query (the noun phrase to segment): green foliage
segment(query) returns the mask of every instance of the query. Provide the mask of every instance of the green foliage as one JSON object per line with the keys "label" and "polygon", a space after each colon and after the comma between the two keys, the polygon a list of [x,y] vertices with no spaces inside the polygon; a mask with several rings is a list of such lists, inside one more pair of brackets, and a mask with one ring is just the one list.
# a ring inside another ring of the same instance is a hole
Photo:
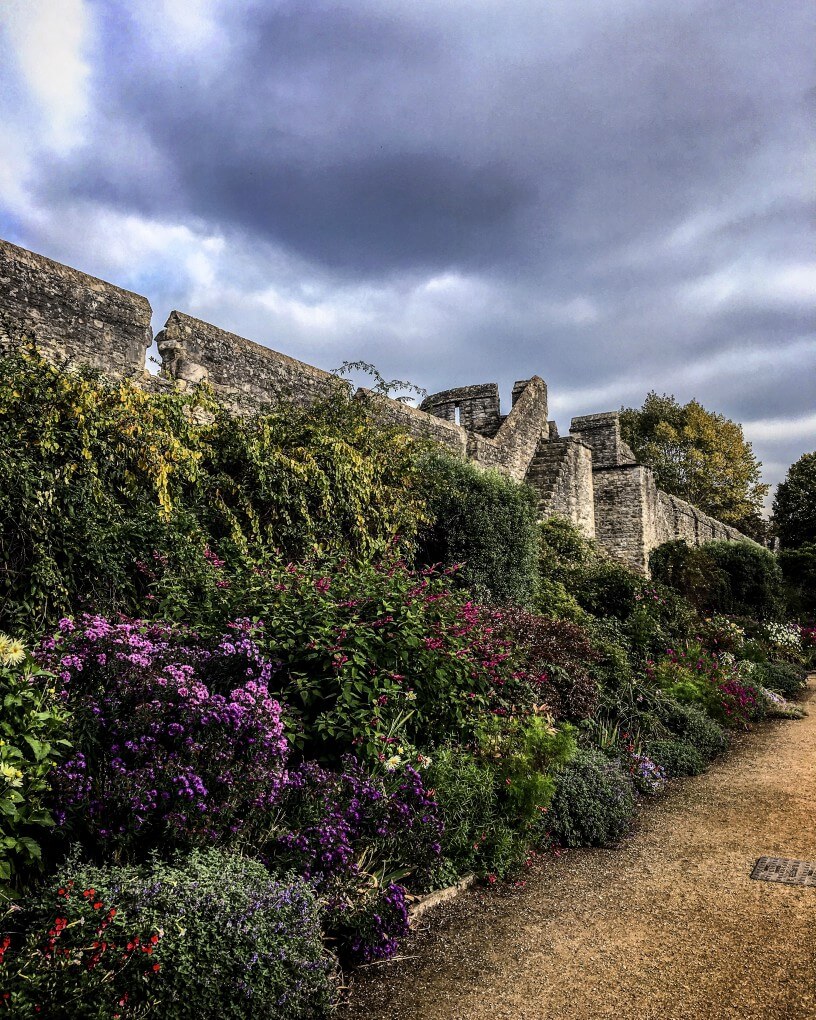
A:
{"label": "green foliage", "polygon": [[785,584],[785,602],[791,615],[805,621],[816,622],[816,541],[811,541],[793,549],[782,549],[777,556]]}
{"label": "green foliage", "polygon": [[[26,903],[14,923],[19,933],[7,953],[3,986],[11,992],[14,1016],[100,1020],[120,1012],[123,1017],[153,1016],[168,1020],[206,1017],[249,1018],[261,1015],[272,1020],[311,1020],[328,1009],[332,996],[331,967],[323,949],[318,905],[308,885],[298,878],[272,879],[261,864],[212,850],[169,865],[155,862],[143,867],[88,867],[71,860],[37,897]],[[50,928],[55,946],[68,954],[42,952]],[[54,924],[58,916],[68,924]]]}
{"label": "green foliage", "polygon": [[803,668],[787,663],[763,663],[755,666],[750,675],[751,680],[764,687],[781,695],[786,699],[793,699],[801,696],[806,683],[806,673]]}
{"label": "green foliage", "polygon": [[497,777],[507,799],[509,816],[524,827],[541,821],[539,815],[547,809],[555,790],[555,785],[551,773],[567,763],[575,755],[577,747],[574,728],[568,725],[556,728],[546,716],[534,716],[526,720],[497,721],[481,730],[480,741],[482,753],[495,760]]}
{"label": "green foliage", "polygon": [[264,624],[260,640],[270,657],[281,661],[283,668],[280,691],[300,722],[291,736],[307,755],[336,761],[343,752],[353,751],[375,759],[388,752],[393,741],[428,746],[449,738],[471,740],[479,714],[489,705],[497,678],[503,677],[508,651],[493,632],[482,610],[454,588],[453,572],[413,572],[401,560],[378,563],[325,560],[316,563],[286,564],[278,562],[245,574],[241,585],[225,592],[224,619],[213,622],[217,633],[233,615],[233,610],[249,606]]}
{"label": "green foliage", "polygon": [[498,782],[496,764],[490,760],[460,747],[445,747],[437,750],[425,776],[445,820],[445,827],[441,837],[442,852],[440,862],[434,872],[432,885],[442,886],[452,883],[460,876],[471,872],[505,877],[523,863],[529,839],[507,816]]}
{"label": "green foliage", "polygon": [[42,864],[41,836],[55,824],[46,806],[49,799],[49,778],[52,767],[63,757],[67,749],[68,713],[57,700],[48,674],[36,667],[25,655],[19,643],[0,635],[0,801],[0,895],[9,893],[11,885],[23,882]]}
{"label": "green foliage", "polygon": [[816,543],[816,451],[805,454],[789,468],[785,480],[779,484],[775,495],[773,509],[773,522],[776,532],[785,548],[796,549],[804,545]]}
{"label": "green foliage", "polygon": [[640,408],[621,409],[621,433],[639,460],[653,467],[659,487],[686,500],[718,519],[760,537],[764,531],[760,513],[769,486],[761,482],[761,465],[743,434],[741,426],[719,414],[708,411],[694,399],[683,406],[672,396],[651,391]]}
{"label": "green foliage", "polygon": [[485,471],[442,452],[428,456],[422,463],[431,524],[421,532],[418,547],[418,562],[424,565],[439,564],[446,566],[461,564],[459,579],[480,601],[497,604],[531,605],[535,590],[537,577],[536,562],[538,551],[535,494],[529,486],[517,484],[495,471]]}
{"label": "green foliage", "polygon": [[670,700],[661,704],[657,712],[660,723],[671,733],[675,734],[682,741],[693,746],[707,762],[728,748],[728,738],[724,729],[720,726],[703,711],[693,706]]}
{"label": "green foliage", "polygon": [[782,611],[782,575],[774,554],[754,544],[720,541],[710,542],[698,547],[690,547],[682,540],[665,544],[652,551],[650,564],[654,577],[673,587],[696,606],[699,611],[751,616],[760,619],[777,619]]}
{"label": "green foliage", "polygon": [[566,847],[591,846],[610,846],[618,842],[629,829],[635,813],[635,800],[633,784],[618,762],[606,758],[599,750],[581,749],[557,777],[557,789],[550,808],[549,817],[553,837]]}
{"label": "green foliage", "polygon": [[338,397],[308,410],[286,406],[250,417],[237,417],[224,410],[201,387],[191,394],[149,394],[133,383],[109,383],[89,371],[54,366],[34,353],[14,352],[0,357],[0,621],[20,632],[41,631],[61,616],[81,608],[134,613],[144,593],[147,573],[135,568],[151,549],[176,570],[177,617],[212,596],[211,576],[202,570],[202,552],[209,547],[232,564],[255,562],[277,552],[292,557],[329,554],[376,555],[399,539],[409,547],[425,512],[417,457],[423,445],[376,420],[367,402]]}
{"label": "green foliage", "polygon": [[697,775],[705,771],[706,765],[705,759],[699,750],[691,743],[681,739],[660,739],[650,741],[646,746],[646,751],[653,761],[664,769],[668,778],[673,778]]}
{"label": "green foliage", "polygon": [[569,726],[557,728],[545,716],[535,716],[525,720],[494,720],[482,729],[476,751],[451,746],[439,748],[425,776],[446,821],[441,838],[442,858],[435,872],[435,884],[442,884],[470,871],[504,877],[521,865],[531,844],[539,843],[546,825],[546,813],[556,788],[553,776],[576,754],[575,730]]}

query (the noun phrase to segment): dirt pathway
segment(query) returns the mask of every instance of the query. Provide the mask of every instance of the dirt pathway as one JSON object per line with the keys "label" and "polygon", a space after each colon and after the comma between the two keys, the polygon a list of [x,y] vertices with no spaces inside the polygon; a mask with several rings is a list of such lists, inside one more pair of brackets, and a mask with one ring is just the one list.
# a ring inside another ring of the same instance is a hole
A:
{"label": "dirt pathway", "polygon": [[356,978],[349,1004],[341,1011],[342,1020],[682,1020],[816,1020],[816,889],[750,880],[749,875],[758,856],[778,856],[816,862],[816,685],[811,679],[810,715],[802,721],[769,723],[739,740],[735,750],[701,777],[685,781],[643,813],[634,836],[619,850],[574,851],[544,863],[523,888],[500,895],[481,891],[463,897],[433,919],[429,930],[412,936],[403,947],[404,960],[370,968]]}

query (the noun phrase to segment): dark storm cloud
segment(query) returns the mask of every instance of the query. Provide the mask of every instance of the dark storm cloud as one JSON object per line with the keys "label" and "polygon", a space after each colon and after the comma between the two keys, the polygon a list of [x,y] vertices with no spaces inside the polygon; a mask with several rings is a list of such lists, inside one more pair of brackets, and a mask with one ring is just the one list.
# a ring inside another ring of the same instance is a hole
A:
{"label": "dark storm cloud", "polygon": [[[213,31],[197,44],[172,32],[170,21],[138,15],[137,5],[99,1],[91,73],[91,112],[81,145],[39,161],[27,185],[47,215],[24,222],[16,239],[94,271],[71,253],[81,241],[52,242],[61,220],[104,210],[220,236],[227,247],[208,291],[168,258],[161,262],[150,295],[327,368],[354,356],[377,362],[386,374],[412,378],[432,389],[496,378],[507,393],[515,378],[545,375],[561,417],[640,402],[649,389],[672,392],[744,421],[810,414],[815,404],[812,301],[803,282],[814,246],[808,218],[812,9],[797,0],[550,0],[419,0],[215,2]],[[808,429],[773,440],[773,464],[816,444]],[[310,323],[330,321],[318,339]],[[151,266],[139,266],[140,279],[151,280]],[[294,319],[286,301],[300,301]]]}
{"label": "dark storm cloud", "polygon": [[[57,176],[48,172],[49,190],[91,193],[143,211],[195,215],[273,238],[300,254],[343,272],[383,273],[413,267],[466,266],[559,273],[599,253],[663,229],[701,202],[717,202],[776,128],[774,97],[765,95],[772,55],[762,53],[767,42],[785,45],[774,4],[737,5],[730,3],[647,8],[574,30],[583,42],[578,52],[537,52],[536,39],[545,47],[547,22],[540,9],[509,5],[501,41],[478,34],[464,9],[458,21],[374,13],[300,1],[223,11],[230,46],[222,52],[179,54],[172,44],[149,49],[137,26],[121,27],[98,74],[100,130]],[[155,153],[149,173],[133,159],[123,165],[109,145],[129,128]],[[737,44],[709,38],[714,25],[758,52],[750,64]]]}

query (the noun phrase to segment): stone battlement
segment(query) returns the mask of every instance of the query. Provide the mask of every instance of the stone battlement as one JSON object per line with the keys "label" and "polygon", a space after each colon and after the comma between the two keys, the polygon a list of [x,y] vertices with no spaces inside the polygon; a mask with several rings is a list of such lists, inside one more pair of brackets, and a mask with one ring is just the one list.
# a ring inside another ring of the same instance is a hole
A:
{"label": "stone battlement", "polygon": [[[573,418],[569,437],[559,438],[555,422],[548,422],[547,384],[536,376],[514,383],[510,412],[502,415],[498,385],[491,383],[453,388],[426,397],[419,408],[381,396],[372,397],[379,416],[415,435],[435,441],[456,455],[530,485],[538,494],[540,516],[564,515],[614,555],[642,573],[648,573],[648,553],[662,542],[679,537],[696,544],[715,539],[751,541],[685,502],[658,490],[651,470],[638,461],[621,437],[619,414],[611,412]],[[45,355],[61,362],[89,365],[115,378],[133,378],[147,386],[163,385],[146,373],[146,352],[153,342],[149,300],[0,239],[0,344],[16,343],[24,335]],[[337,376],[181,312],[173,310],[156,338],[164,384],[186,389],[206,382],[235,413],[250,413],[272,403],[312,404],[350,386]]]}

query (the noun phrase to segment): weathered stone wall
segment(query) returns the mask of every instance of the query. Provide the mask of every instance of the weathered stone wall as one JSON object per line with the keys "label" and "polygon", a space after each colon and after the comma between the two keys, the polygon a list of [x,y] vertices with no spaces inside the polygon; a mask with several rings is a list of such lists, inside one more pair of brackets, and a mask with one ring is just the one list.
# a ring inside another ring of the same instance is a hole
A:
{"label": "weathered stone wall", "polygon": [[547,386],[542,378],[535,376],[528,380],[516,383],[514,389],[514,402],[510,412],[503,421],[495,439],[501,453],[502,460],[510,477],[519,482],[524,481],[540,441],[548,435],[547,423],[548,411]]}
{"label": "weathered stone wall", "polygon": [[415,436],[432,440],[444,446],[451,452],[464,458],[467,456],[469,436],[464,428],[413,406],[379,395],[373,394],[370,390],[360,389],[355,396],[369,398],[375,408],[378,419],[401,428]]}
{"label": "weathered stone wall", "polygon": [[469,431],[492,438],[497,434],[501,423],[499,391],[497,384],[491,383],[446,390],[429,396],[422,401],[420,408],[438,417],[460,425]]}
{"label": "weathered stone wall", "polygon": [[[428,411],[449,424],[453,424],[455,407],[460,407],[460,419],[478,423],[483,431],[468,429],[466,454],[471,461],[486,469],[495,468],[518,482],[524,481],[539,442],[547,429],[547,388],[543,380],[537,377],[515,383],[513,407],[507,417],[500,414],[498,387],[494,384],[466,387],[431,395],[422,402],[421,409]],[[497,422],[496,434],[491,434]]]}
{"label": "weathered stone wall", "polygon": [[[556,425],[547,421],[547,386],[541,378],[535,377],[514,383],[510,413],[501,415],[498,387],[493,383],[447,390],[428,397],[419,409],[381,396],[372,397],[383,420],[399,425],[415,435],[431,439],[483,468],[496,469],[518,482],[524,481],[538,489],[540,514],[566,516],[614,555],[647,574],[649,552],[660,543],[680,537],[695,545],[712,539],[749,540],[684,501],[658,491],[651,469],[638,464],[632,451],[621,438],[619,414],[613,412],[574,418],[567,438],[559,440]],[[157,379],[144,371],[146,349],[151,345],[150,306],[147,299],[0,240],[0,342],[15,342],[21,333],[32,335],[44,355],[94,366],[114,377],[136,376],[145,387],[158,392],[173,387],[185,388],[205,382],[235,411],[250,412],[269,403],[287,401],[307,405],[349,385],[339,377],[174,310],[157,339],[163,370]]]}
{"label": "weathered stone wall", "polygon": [[[647,505],[651,470],[645,466],[634,464],[595,469],[593,475],[596,538],[604,549],[642,574],[648,574],[648,541],[646,533],[648,514]],[[655,503],[658,490],[654,489]]]}
{"label": "weathered stone wall", "polygon": [[528,472],[527,480],[539,493],[539,517],[559,516],[567,518],[588,538],[596,538],[592,452],[587,446],[572,437],[557,438],[541,443]]}
{"label": "weathered stone wall", "polygon": [[299,404],[308,404],[327,397],[339,387],[349,387],[346,382],[333,375],[210,324],[174,310],[156,339],[162,362],[162,375],[173,380],[183,388],[207,381],[221,397],[238,409],[253,408],[270,402],[287,401]]}
{"label": "weathered stone wall", "polygon": [[577,417],[572,419],[570,433],[593,450],[593,464],[598,468],[637,463],[637,459],[631,449],[621,438],[620,417],[616,411]]}
{"label": "weathered stone wall", "polygon": [[135,376],[144,372],[146,352],[152,342],[151,309],[147,299],[0,239],[0,331],[16,342],[24,333],[45,354],[57,359],[89,365],[115,377]]}

